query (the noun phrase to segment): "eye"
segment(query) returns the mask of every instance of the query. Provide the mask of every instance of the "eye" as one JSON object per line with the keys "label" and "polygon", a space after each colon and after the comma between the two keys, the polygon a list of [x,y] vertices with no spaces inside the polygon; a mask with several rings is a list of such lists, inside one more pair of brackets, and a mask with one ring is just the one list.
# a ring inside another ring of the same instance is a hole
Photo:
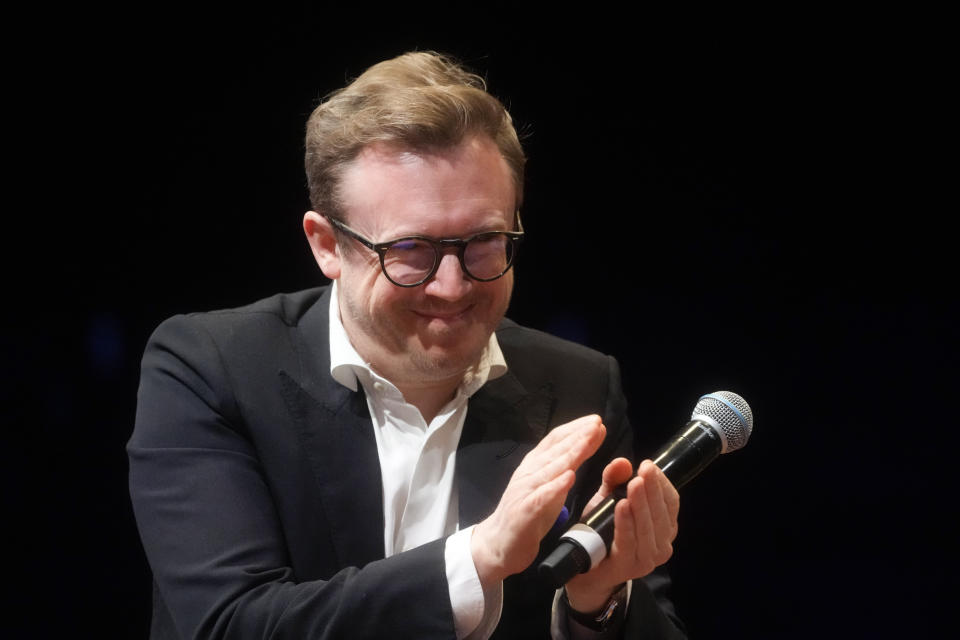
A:
{"label": "eye", "polygon": [[402,251],[415,249],[419,247],[421,243],[414,239],[407,239],[403,240],[400,240],[390,245],[390,250],[398,250]]}

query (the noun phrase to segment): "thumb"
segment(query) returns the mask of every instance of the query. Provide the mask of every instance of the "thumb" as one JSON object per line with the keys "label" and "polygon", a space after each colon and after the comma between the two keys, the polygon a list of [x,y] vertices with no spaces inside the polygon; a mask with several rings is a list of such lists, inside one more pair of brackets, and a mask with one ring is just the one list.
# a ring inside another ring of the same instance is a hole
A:
{"label": "thumb", "polygon": [[592,497],[583,510],[584,515],[588,514],[609,496],[613,493],[614,489],[618,486],[628,482],[633,475],[633,467],[629,460],[621,457],[613,460],[605,467],[602,476],[602,484],[595,495]]}

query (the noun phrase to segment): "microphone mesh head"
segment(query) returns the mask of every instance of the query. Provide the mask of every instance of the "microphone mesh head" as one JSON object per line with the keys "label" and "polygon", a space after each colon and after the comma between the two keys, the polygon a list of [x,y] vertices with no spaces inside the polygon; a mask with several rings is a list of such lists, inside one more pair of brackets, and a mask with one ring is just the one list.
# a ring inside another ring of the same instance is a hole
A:
{"label": "microphone mesh head", "polygon": [[753,418],[752,411],[746,401],[738,394],[728,391],[718,391],[702,396],[699,400],[691,416],[691,420],[703,420],[713,425],[717,430],[723,442],[721,453],[726,453],[744,447],[752,431],[753,425]]}

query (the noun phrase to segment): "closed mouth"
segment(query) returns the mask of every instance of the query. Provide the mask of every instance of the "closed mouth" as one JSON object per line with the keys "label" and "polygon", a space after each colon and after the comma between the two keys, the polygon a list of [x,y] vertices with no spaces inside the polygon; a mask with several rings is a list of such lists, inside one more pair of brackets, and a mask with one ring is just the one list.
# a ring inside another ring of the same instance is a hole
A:
{"label": "closed mouth", "polygon": [[465,307],[457,309],[441,309],[415,310],[414,313],[419,316],[426,319],[438,319],[448,321],[456,320],[462,318],[473,308],[472,304]]}

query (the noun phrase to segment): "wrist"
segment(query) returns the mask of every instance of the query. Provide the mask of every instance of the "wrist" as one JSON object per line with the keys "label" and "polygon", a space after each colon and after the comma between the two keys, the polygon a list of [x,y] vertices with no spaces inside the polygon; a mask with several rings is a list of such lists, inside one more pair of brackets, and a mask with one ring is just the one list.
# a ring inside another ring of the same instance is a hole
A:
{"label": "wrist", "polygon": [[568,617],[583,627],[596,631],[601,631],[608,628],[618,617],[623,615],[627,599],[627,584],[623,583],[604,599],[602,605],[595,610],[585,611],[576,608],[569,598],[568,591],[564,591],[563,597],[568,607]]}
{"label": "wrist", "polygon": [[470,553],[479,579],[484,591],[493,585],[504,580],[507,576],[500,567],[496,554],[492,552],[490,546],[486,544],[481,529],[482,522],[473,527],[470,543]]}
{"label": "wrist", "polygon": [[602,588],[597,588],[591,585],[584,585],[575,577],[564,588],[565,597],[572,610],[585,614],[595,614],[600,612],[610,599],[612,595],[622,588],[623,584]]}

